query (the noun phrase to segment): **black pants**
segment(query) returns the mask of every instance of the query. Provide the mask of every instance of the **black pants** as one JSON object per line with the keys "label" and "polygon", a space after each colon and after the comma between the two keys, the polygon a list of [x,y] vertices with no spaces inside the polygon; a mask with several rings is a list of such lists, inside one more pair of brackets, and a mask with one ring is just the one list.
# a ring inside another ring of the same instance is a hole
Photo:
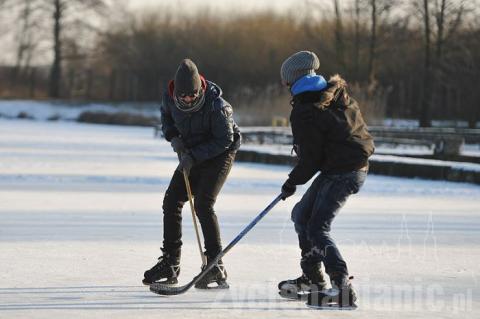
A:
{"label": "black pants", "polygon": [[[194,206],[203,232],[205,252],[208,257],[213,258],[222,250],[219,227],[217,217],[214,210],[214,206],[217,197],[231,169],[236,152],[232,151],[227,151],[216,157],[210,159],[192,167],[189,178],[194,198]],[[164,225],[164,239],[163,244],[164,248],[171,256],[180,257],[182,230],[181,224],[182,220],[182,209],[184,205],[188,200],[183,172],[176,170],[171,180],[163,201]]]}

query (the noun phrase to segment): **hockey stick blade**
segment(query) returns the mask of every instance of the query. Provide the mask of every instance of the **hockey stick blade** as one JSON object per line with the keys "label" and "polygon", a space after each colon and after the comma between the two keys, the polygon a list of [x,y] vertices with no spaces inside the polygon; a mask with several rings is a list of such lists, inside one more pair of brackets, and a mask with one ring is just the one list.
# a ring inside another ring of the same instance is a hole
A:
{"label": "hockey stick blade", "polygon": [[198,276],[196,277],[189,283],[183,286],[170,286],[165,284],[159,283],[154,283],[150,285],[150,291],[157,294],[162,295],[177,295],[182,294],[188,290],[195,284],[195,280]]}
{"label": "hockey stick blade", "polygon": [[162,295],[174,295],[183,294],[204,277],[218,262],[228,251],[232,248],[265,216],[281,199],[281,195],[278,195],[260,214],[256,216],[254,220],[247,225],[228,245],[225,249],[224,249],[209,263],[206,266],[201,272],[188,283],[182,286],[172,286],[160,283],[154,283],[150,285],[150,291],[157,294]]}

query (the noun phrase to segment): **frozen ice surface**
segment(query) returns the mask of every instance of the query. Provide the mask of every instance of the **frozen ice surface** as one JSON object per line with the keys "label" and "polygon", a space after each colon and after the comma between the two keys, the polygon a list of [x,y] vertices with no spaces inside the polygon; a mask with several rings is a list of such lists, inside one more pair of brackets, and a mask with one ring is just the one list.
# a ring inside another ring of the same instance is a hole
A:
{"label": "frozen ice surface", "polygon": [[[480,187],[476,185],[370,175],[363,190],[349,200],[333,224],[333,235],[348,263],[360,296],[360,308],[353,312],[318,311],[306,308],[303,303],[282,300],[277,294],[276,287],[278,281],[299,275],[299,252],[292,224],[289,219],[290,210],[306,188],[301,186],[293,198],[280,202],[225,258],[231,289],[223,291],[201,291],[193,289],[180,296],[162,297],[151,293],[141,283],[143,271],[153,265],[160,252],[162,236],[162,198],[176,164],[176,158],[167,142],[153,138],[153,129],[71,123],[0,120],[0,318],[246,318],[316,318],[320,317],[391,318],[479,318],[480,230]],[[234,238],[277,194],[290,168],[285,166],[236,163],[216,205],[224,245]],[[180,284],[187,283],[201,268],[188,205],[184,211],[184,244]]]}

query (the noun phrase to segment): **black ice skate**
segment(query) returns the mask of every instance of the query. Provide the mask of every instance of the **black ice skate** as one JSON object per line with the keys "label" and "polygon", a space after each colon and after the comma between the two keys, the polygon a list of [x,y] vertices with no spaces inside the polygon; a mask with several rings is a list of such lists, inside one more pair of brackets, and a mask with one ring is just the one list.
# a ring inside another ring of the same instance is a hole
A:
{"label": "black ice skate", "polygon": [[302,265],[303,272],[301,276],[295,279],[281,281],[278,285],[280,297],[281,296],[288,299],[299,300],[306,299],[308,295],[313,291],[318,291],[326,289],[327,284],[324,278],[323,273],[318,264],[308,265],[309,266]]}
{"label": "black ice skate", "polygon": [[351,280],[353,277],[348,278],[347,276],[340,276],[338,277],[333,277],[331,281],[332,285],[332,289],[327,289],[310,293],[307,299],[307,306],[311,308],[320,309],[330,309],[349,310],[353,310],[357,308],[357,295],[352,285]]}
{"label": "black ice skate", "polygon": [[158,263],[144,273],[144,278],[142,281],[144,285],[150,285],[154,283],[170,284],[174,284],[178,283],[178,278],[180,271],[179,258],[173,257],[169,254],[164,251],[162,256],[158,258]]}
{"label": "black ice skate", "polygon": [[[223,263],[221,260],[202,278],[202,279],[195,284],[195,288],[202,289],[227,289],[230,287],[226,281],[227,277],[227,273]],[[207,266],[203,265],[202,270]],[[211,260],[211,257],[206,259]]]}

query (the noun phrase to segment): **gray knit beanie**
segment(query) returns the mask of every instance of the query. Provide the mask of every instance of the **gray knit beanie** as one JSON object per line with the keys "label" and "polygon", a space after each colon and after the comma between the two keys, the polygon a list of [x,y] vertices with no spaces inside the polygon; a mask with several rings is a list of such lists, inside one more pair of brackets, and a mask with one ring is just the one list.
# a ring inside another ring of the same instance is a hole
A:
{"label": "gray knit beanie", "polygon": [[180,64],[176,72],[174,82],[174,87],[175,95],[185,94],[189,94],[197,92],[201,89],[201,81],[199,73],[197,68],[194,62],[189,59],[184,59]]}
{"label": "gray knit beanie", "polygon": [[283,82],[289,85],[293,85],[298,79],[306,75],[315,74],[315,70],[319,68],[320,64],[319,59],[315,53],[308,51],[299,51],[286,59],[283,63],[281,67],[281,78]]}

